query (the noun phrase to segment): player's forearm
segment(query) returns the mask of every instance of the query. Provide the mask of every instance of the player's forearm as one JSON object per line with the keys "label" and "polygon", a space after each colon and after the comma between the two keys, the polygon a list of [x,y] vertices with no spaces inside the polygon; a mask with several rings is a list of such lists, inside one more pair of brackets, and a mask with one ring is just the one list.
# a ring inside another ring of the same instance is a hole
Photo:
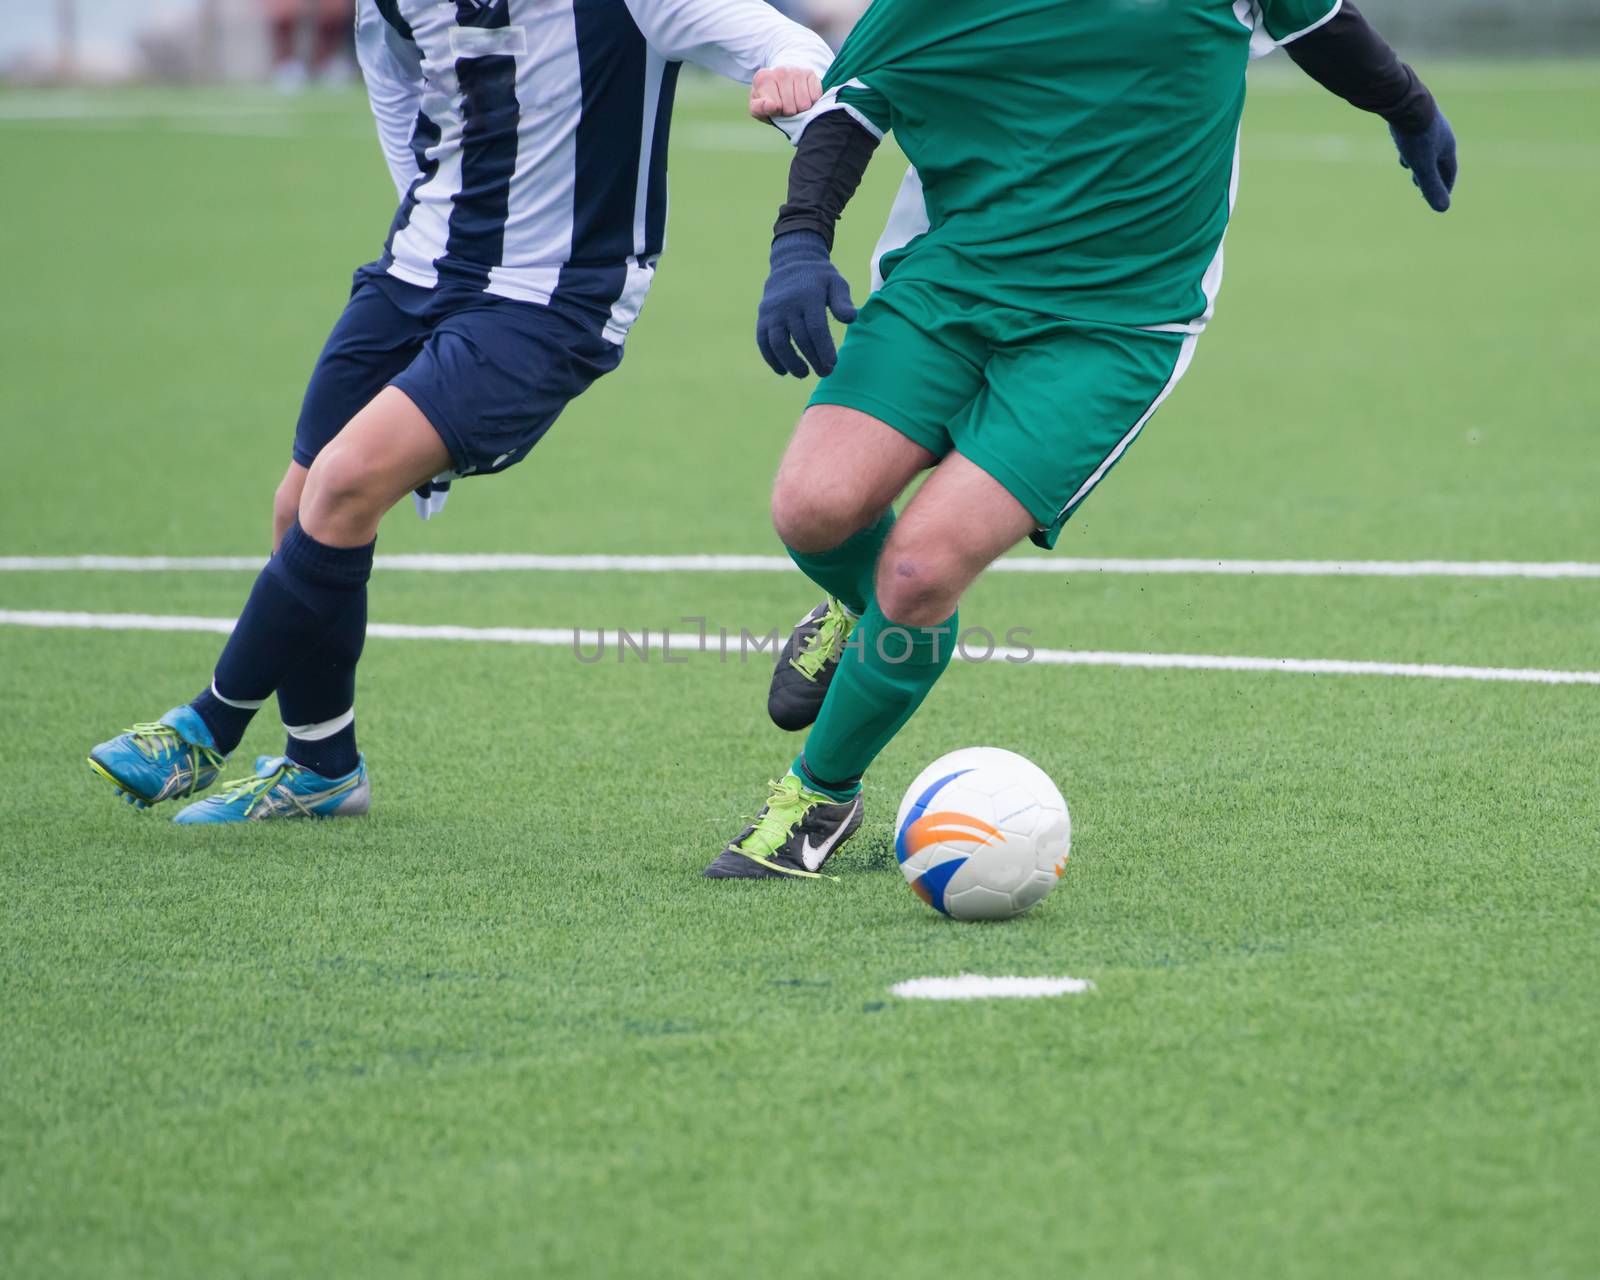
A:
{"label": "player's forearm", "polygon": [[1288,44],[1285,49],[1298,66],[1320,85],[1362,110],[1380,115],[1401,133],[1412,134],[1428,129],[1438,110],[1428,89],[1351,2],[1347,0],[1331,20]]}
{"label": "player's forearm", "polygon": [[791,164],[787,200],[781,208],[774,229],[774,237],[797,231],[812,231],[822,236],[831,250],[836,224],[856,191],[880,139],[844,110],[833,110],[814,119],[801,137]]}
{"label": "player's forearm", "polygon": [[762,0],[625,0],[646,41],[668,59],[690,61],[723,75],[749,83],[758,70],[775,67],[793,67],[824,75],[832,59],[832,51],[817,34],[783,16]]}

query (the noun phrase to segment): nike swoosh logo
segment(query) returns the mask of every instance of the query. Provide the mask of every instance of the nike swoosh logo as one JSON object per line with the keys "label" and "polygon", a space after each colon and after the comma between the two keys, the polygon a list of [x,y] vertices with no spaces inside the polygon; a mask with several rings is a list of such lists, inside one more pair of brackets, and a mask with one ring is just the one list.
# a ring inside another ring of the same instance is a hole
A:
{"label": "nike swoosh logo", "polygon": [[809,834],[805,837],[801,850],[801,860],[807,871],[817,872],[845,832],[845,824],[842,823],[820,846],[812,846]]}

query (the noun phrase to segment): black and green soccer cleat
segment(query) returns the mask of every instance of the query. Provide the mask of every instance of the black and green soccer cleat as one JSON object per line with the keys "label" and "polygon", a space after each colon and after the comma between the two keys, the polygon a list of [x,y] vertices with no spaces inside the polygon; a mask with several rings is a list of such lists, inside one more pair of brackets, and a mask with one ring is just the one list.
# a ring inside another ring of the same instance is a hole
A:
{"label": "black and green soccer cleat", "polygon": [[847,612],[837,599],[830,597],[805,616],[794,628],[780,655],[769,689],[768,706],[769,716],[778,727],[790,731],[805,729],[815,722],[850,635],[859,619]]}
{"label": "black and green soccer cleat", "polygon": [[704,871],[706,878],[824,878],[821,867],[861,825],[864,805],[859,795],[846,802],[837,802],[804,787],[800,779],[792,773],[772,783],[768,801],[756,818]]}

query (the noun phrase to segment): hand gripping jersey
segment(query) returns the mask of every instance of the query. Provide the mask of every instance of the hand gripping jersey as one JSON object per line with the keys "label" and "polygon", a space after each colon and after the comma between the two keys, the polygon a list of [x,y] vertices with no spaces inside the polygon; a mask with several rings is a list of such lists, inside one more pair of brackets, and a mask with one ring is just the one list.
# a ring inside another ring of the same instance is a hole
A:
{"label": "hand gripping jersey", "polygon": [[1195,334],[1209,318],[1222,275],[1222,244],[1236,191],[1239,130],[1248,60],[1315,29],[1336,14],[1341,0],[914,0],[876,0],[842,47],[825,82],[858,119],[880,134],[891,129],[912,163],[876,258],[875,279],[913,280],[1051,317]]}

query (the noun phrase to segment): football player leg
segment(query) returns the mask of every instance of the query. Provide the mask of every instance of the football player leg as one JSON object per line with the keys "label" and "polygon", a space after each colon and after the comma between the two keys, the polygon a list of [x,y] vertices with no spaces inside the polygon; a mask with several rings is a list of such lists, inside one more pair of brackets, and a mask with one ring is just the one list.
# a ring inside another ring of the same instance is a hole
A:
{"label": "football player leg", "polygon": [[[422,413],[396,388],[387,388],[361,411],[309,469],[298,518],[261,572],[219,660],[210,686],[189,704],[174,709],[153,724],[141,724],[93,750],[89,764],[137,803],[148,804],[202,790],[214,780],[258,710],[296,665],[323,647],[354,609],[363,609],[378,520],[416,485],[449,465],[449,451]],[[364,811],[366,803],[365,774],[359,765],[344,778],[328,780],[289,761],[276,761],[268,772],[288,780],[297,796],[295,806],[308,813]],[[218,815],[242,808],[245,817],[261,807],[232,788],[222,796],[187,809],[178,818],[186,822],[227,820]]]}
{"label": "football player leg", "polygon": [[[364,648],[367,617],[366,594],[364,590],[335,626],[324,643],[290,670],[277,689],[278,708],[287,736],[283,755],[290,761],[327,778],[343,778],[362,762],[357,745],[355,719],[355,672]],[[273,543],[274,552],[296,519],[308,469],[292,461],[275,497]]]}
{"label": "football player leg", "polygon": [[707,872],[712,876],[812,874],[860,823],[860,776],[917,709],[948,664],[960,639],[956,609],[960,596],[991,561],[1027,536],[1052,545],[1064,522],[1122,457],[1184,373],[1194,352],[1194,336],[1037,322],[1024,317],[995,317],[1001,334],[1039,326],[1028,342],[1007,346],[997,340],[984,367],[984,386],[963,411],[943,419],[952,448],[905,510],[877,559],[873,598],[850,638],[803,752],[753,828],[734,840]]}
{"label": "football player leg", "polygon": [[[326,342],[309,381],[296,429],[292,460],[273,499],[273,552],[296,520],[309,468],[322,449],[398,374],[420,354],[430,329],[423,317],[396,303],[388,288],[359,272],[350,298]],[[158,721],[140,725],[96,747],[89,756],[90,769],[113,784],[124,799],[140,808],[168,799],[193,795],[214,782],[229,750],[218,747],[241,734],[255,712],[252,706],[233,707],[217,698],[207,708],[208,722],[193,705],[176,707]],[[280,687],[287,725],[322,724],[352,710],[355,663],[365,636],[364,598],[359,609],[349,610],[321,648],[291,669]],[[318,759],[299,761],[340,777],[355,767],[356,755],[353,721],[345,730],[320,743]]]}
{"label": "football player leg", "polygon": [[[156,722],[138,725],[92,751],[90,765],[136,803],[149,804],[201,790],[212,782],[256,712],[296,664],[327,642],[331,633],[365,594],[378,519],[416,484],[449,466],[449,452],[426,418],[401,392],[391,387],[380,393],[318,458],[308,473],[299,516],[260,575],[219,661],[211,685],[189,704],[173,709]],[[361,777],[345,788],[309,787],[304,809],[349,812],[366,802]]]}
{"label": "football player leg", "polygon": [[[621,348],[605,340],[599,328],[547,308],[481,294],[414,290],[399,299],[403,309],[432,329],[417,356],[317,454],[307,470],[297,515],[261,577],[224,653],[211,688],[155,726],[141,726],[96,750],[91,762],[126,793],[134,781],[106,762],[162,754],[168,776],[182,771],[170,761],[198,756],[211,777],[240,739],[254,711],[307,659],[336,646],[344,627],[355,641],[339,658],[340,698],[348,707],[364,603],[377,525],[383,514],[418,485],[441,473],[486,474],[507,468],[525,457],[572,399],[620,362]],[[343,777],[330,777],[285,756],[259,760],[256,775],[179,814],[178,822],[207,823],[362,812],[369,799],[362,761]],[[196,790],[192,783],[182,783],[149,800]]]}
{"label": "football player leg", "polygon": [[874,568],[895,517],[890,505],[916,474],[937,462],[935,454],[876,418],[843,406],[824,404],[807,409],[796,429],[779,470],[772,497],[772,521],[792,559],[827,595],[797,624],[780,655],[769,690],[768,711],[775,724],[787,730],[800,730],[814,722],[848,637],[870,601]]}
{"label": "football player leg", "polygon": [[948,454],[952,444],[947,425],[983,391],[987,347],[971,330],[965,309],[926,289],[891,282],[869,299],[848,332],[832,372],[821,382],[787,452],[774,490],[773,519],[794,561],[828,596],[797,626],[778,663],[769,695],[769,714],[780,727],[795,731],[813,724],[851,629],[871,601],[874,568],[894,520],[890,505],[913,477]]}
{"label": "football player leg", "polygon": [[862,823],[861,778],[870,764],[918,708],[953,656],[959,634],[956,606],[962,593],[991,561],[1038,528],[1037,518],[992,477],[961,455],[952,453],[942,461],[891,531],[877,563],[873,597],[848,643],[805,749],[784,778],[772,784],[767,803],[752,825],[734,839],[704,873],[710,878],[819,878],[824,863]]}
{"label": "football player leg", "polygon": [[[426,292],[361,270],[349,304],[326,344],[307,388],[296,429],[292,459],[274,498],[272,547],[274,552],[297,519],[310,466],[322,451],[354,417],[417,358],[431,334]],[[286,759],[327,778],[343,779],[361,764],[354,714],[355,672],[365,644],[366,594],[364,590],[317,650],[304,656],[285,676],[277,691],[280,717],[288,735],[283,754]]]}
{"label": "football player leg", "polygon": [[[341,650],[346,632],[364,632],[367,586],[378,522],[419,483],[449,466],[449,451],[422,411],[399,389],[387,387],[318,455],[306,475],[297,515],[262,574],[218,663],[212,686],[191,705],[211,733],[214,749],[232,751],[254,711],[305,662]],[[259,760],[255,774],[182,811],[175,820],[184,824],[225,823],[280,816],[345,816],[366,812],[371,796],[365,769],[359,755],[348,770],[320,769],[288,755]],[[352,699],[359,639],[353,654],[339,654],[331,685],[336,699]],[[311,749],[350,726],[353,709],[327,734],[311,734],[301,725],[291,729],[291,748],[302,741]]]}

